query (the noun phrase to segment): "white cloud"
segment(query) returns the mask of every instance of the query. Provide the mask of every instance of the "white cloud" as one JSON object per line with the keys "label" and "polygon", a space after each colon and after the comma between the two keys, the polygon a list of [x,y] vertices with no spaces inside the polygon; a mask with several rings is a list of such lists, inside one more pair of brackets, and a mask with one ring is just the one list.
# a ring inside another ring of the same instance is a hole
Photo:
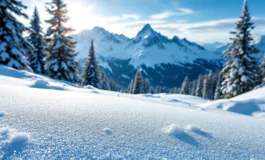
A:
{"label": "white cloud", "polygon": [[188,8],[181,8],[177,9],[181,12],[177,13],[181,15],[191,14],[196,13],[194,11]]}
{"label": "white cloud", "polygon": [[[238,18],[234,18],[230,19],[225,19],[208,21],[192,23],[185,23],[185,21],[181,22],[161,24],[156,25],[155,27],[159,29],[177,30],[185,32],[210,32],[224,30],[233,30],[238,20]],[[265,18],[261,17],[253,17],[252,20],[253,21],[255,25],[265,25]]]}
{"label": "white cloud", "polygon": [[173,16],[186,15],[196,13],[192,10],[187,8],[179,8],[177,12],[170,11],[166,11],[158,14],[151,15],[150,18],[153,19],[165,19],[170,17]]}
{"label": "white cloud", "polygon": [[170,11],[166,11],[158,14],[155,14],[150,17],[152,19],[165,19],[175,15],[177,13]]}
{"label": "white cloud", "polygon": [[122,17],[122,19],[130,19],[139,20],[140,18],[140,16],[135,14],[123,14]]}

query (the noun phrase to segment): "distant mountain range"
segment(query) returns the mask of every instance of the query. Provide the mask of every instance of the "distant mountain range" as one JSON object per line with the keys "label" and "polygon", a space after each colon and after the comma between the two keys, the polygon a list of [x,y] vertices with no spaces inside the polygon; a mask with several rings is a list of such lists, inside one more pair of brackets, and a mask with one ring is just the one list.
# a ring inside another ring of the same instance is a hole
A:
{"label": "distant mountain range", "polygon": [[[230,43],[224,44],[226,43],[215,42],[213,43],[203,44],[203,47],[207,48],[206,49],[218,54],[222,54],[230,45]],[[263,58],[265,51],[265,35],[261,35],[263,36],[259,36],[253,39],[252,43],[256,48],[260,50],[260,54],[257,55],[258,60],[259,59],[263,59]]]}
{"label": "distant mountain range", "polygon": [[175,36],[171,39],[153,30],[151,26],[147,23],[138,33],[135,38],[129,38],[125,36],[108,32],[104,28],[96,27],[91,30],[85,30],[73,36],[77,42],[77,46],[76,48],[79,53],[77,58],[82,64],[87,57],[91,39],[93,39],[100,67],[105,70],[106,74],[111,78],[125,87],[129,84],[130,80],[134,77],[135,73],[138,68],[142,68],[142,70],[144,77],[148,78],[153,86],[157,85],[162,86],[171,87],[180,86],[185,76],[187,76],[191,79],[197,78],[200,73],[204,74],[209,72],[209,70],[220,70],[222,63],[222,58],[220,54],[207,50],[202,46],[190,41],[185,38],[181,39]]}

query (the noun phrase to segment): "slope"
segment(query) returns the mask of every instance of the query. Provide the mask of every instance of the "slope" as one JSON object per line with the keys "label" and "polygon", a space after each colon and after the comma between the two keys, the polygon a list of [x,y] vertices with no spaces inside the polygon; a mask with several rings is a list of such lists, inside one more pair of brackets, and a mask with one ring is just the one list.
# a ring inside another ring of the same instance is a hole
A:
{"label": "slope", "polygon": [[[206,100],[190,96],[161,94],[157,95],[140,95],[136,96],[112,92],[101,91],[88,86],[84,88],[53,80],[24,71],[17,71],[0,65],[0,116],[0,152],[3,159],[260,159],[264,158],[265,140],[263,133],[265,129],[264,120],[213,109],[209,110],[202,110],[196,106],[205,102]],[[44,80],[49,85],[31,86]],[[52,88],[44,86],[60,86],[63,90]]]}

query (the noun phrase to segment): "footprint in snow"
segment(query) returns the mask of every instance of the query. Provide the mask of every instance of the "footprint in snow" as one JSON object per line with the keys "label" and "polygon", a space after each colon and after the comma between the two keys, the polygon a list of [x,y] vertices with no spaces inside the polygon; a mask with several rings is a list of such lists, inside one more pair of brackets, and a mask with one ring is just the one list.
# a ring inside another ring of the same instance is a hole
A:
{"label": "footprint in snow", "polygon": [[4,117],[6,114],[6,112],[0,111],[0,117]]}
{"label": "footprint in snow", "polygon": [[111,135],[112,133],[112,131],[108,128],[104,128],[104,130],[107,135]]}

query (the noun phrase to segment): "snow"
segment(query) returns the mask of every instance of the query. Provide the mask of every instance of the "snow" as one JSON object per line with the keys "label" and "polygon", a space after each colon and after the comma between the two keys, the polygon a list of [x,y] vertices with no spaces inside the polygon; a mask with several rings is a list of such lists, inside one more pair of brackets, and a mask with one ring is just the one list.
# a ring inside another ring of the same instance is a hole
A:
{"label": "snow", "polygon": [[178,137],[184,135],[182,134],[186,134],[185,133],[184,129],[179,126],[180,125],[174,124],[169,125],[168,127],[164,128],[165,133],[169,135],[169,136],[173,136]]}
{"label": "snow", "polygon": [[112,133],[112,131],[108,128],[104,128],[105,133],[109,135],[113,134]]}
{"label": "snow", "polygon": [[[264,135],[265,125],[263,117],[265,100],[265,88],[258,89],[252,92],[230,100],[222,100],[223,102],[230,101],[249,101],[254,103],[261,109],[255,115],[259,114],[259,117],[240,114],[222,110],[217,107],[201,107],[213,103],[222,103],[218,101],[210,101],[196,97],[176,94],[140,95],[118,94],[114,92],[96,89],[90,86],[80,87],[68,82],[53,80],[47,77],[38,75],[25,71],[19,71],[0,65],[0,111],[8,113],[8,116],[0,117],[0,153],[8,159],[221,159],[264,159],[265,139]],[[36,88],[30,87],[36,83],[42,86],[60,86],[63,90]]]}
{"label": "snow", "polygon": [[[135,38],[130,39],[128,38],[124,38],[123,36],[111,33],[100,27],[96,27],[91,30],[86,30],[79,33],[73,36],[77,42],[76,49],[79,53],[76,58],[78,59],[83,59],[87,57],[89,46],[91,39],[94,39],[95,49],[97,56],[107,58],[113,58],[125,60],[131,59],[130,63],[136,68],[142,64],[145,64],[146,66],[153,67],[158,64],[164,63],[167,64],[178,64],[190,62],[191,63],[197,59],[203,59],[211,61],[217,60],[221,59],[221,55],[213,53],[204,49],[198,45],[194,43],[190,42],[186,40],[179,40],[179,43],[175,43],[174,39],[170,39],[153,30],[150,25],[146,25],[138,34]],[[104,67],[106,64],[98,63]]]}
{"label": "snow", "polygon": [[18,152],[22,150],[22,149],[26,144],[29,141],[30,137],[28,133],[17,133],[13,134],[10,138],[10,141],[8,145],[8,151],[5,153],[9,154],[13,154],[14,152]]}
{"label": "snow", "polygon": [[186,127],[187,130],[195,133],[205,137],[209,137],[210,139],[211,135],[209,132],[202,129],[198,126],[191,124]]}
{"label": "snow", "polygon": [[204,104],[199,105],[200,107],[205,108],[216,108],[221,109],[227,111],[233,112],[250,116],[262,117],[265,113],[265,97],[264,93],[265,91],[265,87],[246,93],[231,99],[224,99],[206,103]]}
{"label": "snow", "polygon": [[0,144],[3,144],[0,147],[2,154],[1,156],[0,154],[0,158],[5,159],[6,159],[12,156],[12,155],[19,154],[27,144],[30,139],[30,137],[29,133],[19,132],[18,132],[14,129],[12,129],[8,127],[2,127],[4,128],[0,128]]}
{"label": "snow", "polygon": [[5,112],[1,111],[0,112],[0,118],[5,116],[7,114]]}

